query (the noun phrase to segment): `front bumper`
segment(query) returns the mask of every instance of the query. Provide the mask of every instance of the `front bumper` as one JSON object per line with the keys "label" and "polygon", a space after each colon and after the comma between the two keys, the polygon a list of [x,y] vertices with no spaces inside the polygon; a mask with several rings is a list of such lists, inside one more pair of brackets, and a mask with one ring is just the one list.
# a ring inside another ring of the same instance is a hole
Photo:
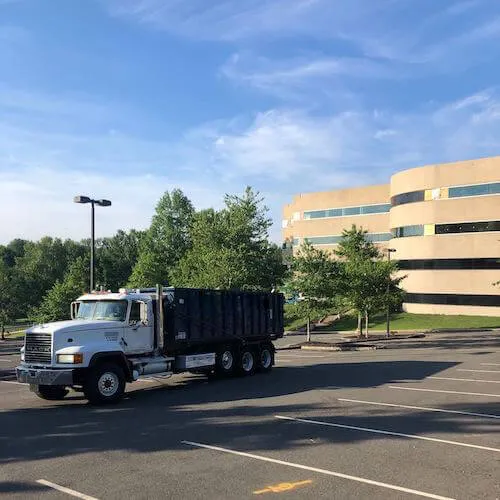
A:
{"label": "front bumper", "polygon": [[29,368],[22,366],[18,366],[16,369],[16,373],[18,382],[33,385],[48,385],[69,386],[73,385],[73,369],[47,369]]}

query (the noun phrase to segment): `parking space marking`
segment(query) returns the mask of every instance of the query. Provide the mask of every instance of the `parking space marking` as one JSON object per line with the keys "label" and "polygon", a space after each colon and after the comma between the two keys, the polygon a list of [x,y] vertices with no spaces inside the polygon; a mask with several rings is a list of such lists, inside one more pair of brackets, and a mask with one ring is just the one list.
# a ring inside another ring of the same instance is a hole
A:
{"label": "parking space marking", "polygon": [[285,461],[263,456],[229,449],[190,441],[182,441],[182,444],[224,453],[231,454],[253,459],[285,466],[317,473],[349,480],[370,485],[411,494],[423,497],[439,500],[455,500],[451,498],[399,486],[372,480],[360,477],[309,466]]}
{"label": "parking space marking", "polygon": [[98,500],[97,498],[90,496],[84,494],[68,488],[59,485],[48,481],[43,479],[35,481],[38,483],[54,489],[75,497],[80,498],[86,500]]}
{"label": "parking space marking", "polygon": [[419,388],[414,388],[395,386],[390,385],[389,388],[401,390],[420,391],[425,392],[446,393],[451,394],[470,395],[477,396],[496,397],[500,397],[500,395],[496,394],[477,393],[457,391],[447,390],[439,390]]}
{"label": "parking space marking", "polygon": [[443,377],[435,376],[429,376],[428,379],[436,379],[440,380],[459,381],[475,382],[490,383],[495,383],[500,384],[500,380],[495,381],[489,380],[472,379],[460,378]]}
{"label": "parking space marking", "polygon": [[500,363],[479,363],[483,366],[500,366]]}
{"label": "parking space marking", "polygon": [[363,427],[354,426],[343,424],[333,423],[285,416],[275,415],[277,419],[309,424],[346,429],[377,434],[401,437],[412,439],[422,440],[435,442],[470,448],[478,449],[500,453],[500,449],[455,441],[441,439],[424,436],[409,434],[383,430]]}
{"label": "parking space marking", "polygon": [[488,373],[500,373],[500,371],[498,370],[484,370],[466,369],[457,369],[457,371],[469,372]]}
{"label": "parking space marking", "polygon": [[0,380],[0,383],[14,384],[21,385],[26,385],[28,384],[22,383],[15,381]]}
{"label": "parking space marking", "polygon": [[457,414],[464,415],[496,419],[500,419],[500,415],[478,413],[465,411],[452,410],[424,407],[405,405],[387,403],[357,400],[350,399],[338,398],[338,401],[356,403],[373,405],[382,406],[412,409],[427,411],[432,412],[437,412]]}
{"label": "parking space marking", "polygon": [[269,493],[279,493],[293,490],[299,487],[307,485],[312,484],[312,480],[303,480],[305,481],[292,482],[294,483],[288,482],[280,483],[276,485],[272,485],[260,490],[254,491],[253,494],[258,495]]}

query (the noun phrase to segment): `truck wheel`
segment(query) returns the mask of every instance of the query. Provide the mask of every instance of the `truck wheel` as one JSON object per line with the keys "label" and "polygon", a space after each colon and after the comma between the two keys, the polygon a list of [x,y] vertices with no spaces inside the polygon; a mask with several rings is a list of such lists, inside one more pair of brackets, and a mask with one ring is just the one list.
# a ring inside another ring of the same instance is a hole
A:
{"label": "truck wheel", "polygon": [[233,374],[235,365],[235,359],[233,351],[229,348],[225,347],[217,354],[216,363],[216,374],[227,377],[231,376]]}
{"label": "truck wheel", "polygon": [[268,345],[263,345],[259,352],[259,365],[258,367],[260,372],[267,372],[271,371],[274,363],[274,353],[272,348]]}
{"label": "truck wheel", "polygon": [[256,366],[256,361],[254,352],[247,348],[243,348],[239,360],[240,361],[239,366],[239,373],[245,376],[251,375],[254,373]]}
{"label": "truck wheel", "polygon": [[63,400],[66,395],[70,392],[63,386],[37,385],[34,391],[36,395],[42,399],[47,400],[55,401],[56,400]]}
{"label": "truck wheel", "polygon": [[125,378],[122,368],[113,363],[105,363],[98,365],[90,371],[88,378],[84,385],[83,390],[85,397],[93,404],[103,404],[118,402],[123,396],[125,388]]}

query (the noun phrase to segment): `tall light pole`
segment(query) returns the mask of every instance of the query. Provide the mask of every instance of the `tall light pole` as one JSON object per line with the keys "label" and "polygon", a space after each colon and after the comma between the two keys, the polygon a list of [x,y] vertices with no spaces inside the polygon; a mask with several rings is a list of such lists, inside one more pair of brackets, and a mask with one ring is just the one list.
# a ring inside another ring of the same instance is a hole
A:
{"label": "tall light pole", "polygon": [[91,203],[91,244],[90,267],[90,291],[92,292],[94,288],[94,284],[95,262],[94,258],[95,250],[95,205],[104,207],[111,206],[111,201],[104,199],[95,200],[90,198],[86,196],[75,196],[73,201],[80,204],[84,204]]}
{"label": "tall light pole", "polygon": [[[386,337],[390,337],[390,304],[389,300],[390,286],[390,275],[387,283],[386,296],[387,303],[386,318]],[[391,260],[391,253],[397,252],[396,251],[396,249],[392,248],[387,248],[388,262],[392,261]]]}

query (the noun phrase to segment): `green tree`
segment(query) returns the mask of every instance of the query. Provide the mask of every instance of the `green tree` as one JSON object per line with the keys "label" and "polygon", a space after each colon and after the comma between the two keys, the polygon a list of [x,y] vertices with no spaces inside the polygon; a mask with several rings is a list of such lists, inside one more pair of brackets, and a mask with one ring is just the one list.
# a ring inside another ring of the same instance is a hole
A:
{"label": "green tree", "polygon": [[[24,246],[24,254],[16,259],[16,264],[12,273],[12,289],[17,299],[25,311],[32,307],[38,306],[43,296],[58,280],[62,280],[70,262],[68,260],[68,249],[76,250],[75,242],[65,242],[57,238],[45,237],[37,242],[27,242]],[[82,247],[78,247],[82,253],[86,250]]]}
{"label": "green tree", "polygon": [[298,309],[307,319],[307,342],[311,339],[310,327],[311,317],[327,314],[340,303],[340,289],[342,281],[341,265],[326,252],[313,247],[310,243],[306,242],[300,247],[298,254],[292,258],[292,279],[287,285],[288,290],[294,294],[299,293],[301,298],[298,304]]}
{"label": "green tree", "polygon": [[191,247],[179,262],[172,276],[174,285],[207,288],[262,290],[270,290],[282,284],[286,269],[283,263],[280,249],[269,242],[269,229],[272,223],[268,215],[268,209],[263,204],[263,199],[249,187],[242,196],[225,196],[225,208],[219,211],[211,209],[200,211],[194,218],[190,230]]}
{"label": "green tree", "polygon": [[40,323],[70,319],[70,303],[86,291],[88,287],[89,262],[86,258],[78,257],[70,266],[63,280],[58,280],[44,296],[39,306],[31,310],[30,315],[30,320]]}
{"label": "green tree", "polygon": [[194,214],[194,209],[192,203],[179,189],[175,189],[171,193],[167,192],[163,195],[156,207],[156,211],[151,224],[140,244],[139,255],[129,280],[129,285],[134,287],[153,286],[158,283],[166,284],[170,280],[172,271],[190,247],[190,228]]}
{"label": "green tree", "polygon": [[358,315],[358,334],[362,334],[362,316],[365,320],[366,336],[368,336],[369,315],[372,313],[394,304],[401,299],[403,291],[398,287],[404,276],[394,277],[397,270],[397,263],[383,260],[384,256],[374,243],[368,239],[366,231],[353,225],[350,230],[343,230],[342,239],[334,253],[343,264],[343,283],[342,287],[344,299],[347,306],[355,310]]}
{"label": "green tree", "polygon": [[97,262],[96,269],[96,283],[107,289],[116,290],[126,285],[138,260],[140,243],[145,233],[134,230],[127,232],[119,230],[114,236],[98,240],[97,244],[96,257]]}
{"label": "green tree", "polygon": [[0,260],[0,327],[1,339],[4,340],[5,328],[7,324],[13,322],[16,310],[16,305],[13,299],[12,290],[11,291],[10,269],[4,262]]}

